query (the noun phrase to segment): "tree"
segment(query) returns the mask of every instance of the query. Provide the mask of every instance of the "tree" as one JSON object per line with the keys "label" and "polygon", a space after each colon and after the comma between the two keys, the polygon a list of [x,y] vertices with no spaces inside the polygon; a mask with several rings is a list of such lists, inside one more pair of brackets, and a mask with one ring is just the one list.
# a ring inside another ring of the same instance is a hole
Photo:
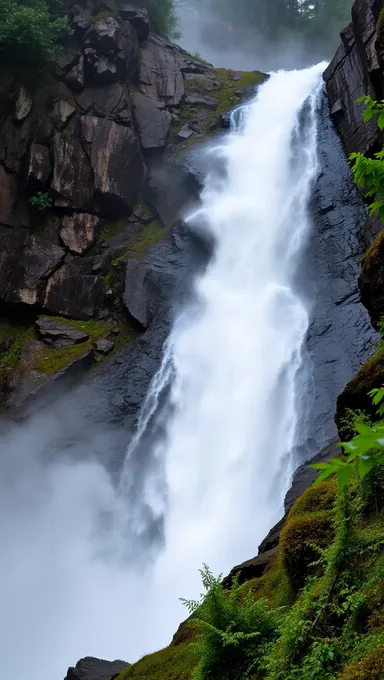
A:
{"label": "tree", "polygon": [[59,4],[54,0],[50,0],[49,6],[46,0],[0,0],[0,59],[2,64],[7,70],[11,69],[16,71],[23,76],[41,71],[55,62],[60,52],[59,40],[69,33],[69,27],[67,17],[58,16]]}

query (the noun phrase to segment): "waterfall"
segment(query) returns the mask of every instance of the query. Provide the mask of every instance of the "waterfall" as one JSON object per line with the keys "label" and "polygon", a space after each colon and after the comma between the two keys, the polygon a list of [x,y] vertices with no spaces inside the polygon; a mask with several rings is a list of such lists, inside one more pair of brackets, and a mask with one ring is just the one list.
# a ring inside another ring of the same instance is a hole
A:
{"label": "waterfall", "polygon": [[[160,389],[171,379],[168,416],[162,411],[165,432],[158,443],[153,444],[156,470],[144,483],[140,499],[152,518],[164,519],[165,547],[161,560],[169,568],[183,569],[184,562],[198,567],[203,560],[216,570],[228,570],[235,561],[245,560],[256,553],[258,543],[282,513],[283,501],[294,467],[307,373],[303,370],[304,344],[310,313],[297,285],[298,265],[311,228],[308,206],[317,171],[317,121],[316,108],[323,64],[306,70],[276,73],[262,86],[253,100],[234,113],[231,133],[209,151],[221,170],[208,176],[201,198],[201,206],[187,221],[214,241],[214,253],[204,273],[196,281],[194,298],[177,318],[166,346],[163,363],[152,385],[139,423],[138,434],[129,447],[121,487],[122,493],[133,481],[130,463],[156,411]],[[129,526],[138,535],[146,529],[141,514],[135,524],[131,513]]]}
{"label": "waterfall", "polygon": [[[259,542],[281,514],[300,442],[300,424],[305,420],[306,384],[310,374],[304,347],[311,309],[300,284],[300,266],[311,228],[309,203],[317,172],[317,102],[324,63],[307,70],[273,74],[250,102],[233,114],[232,131],[210,147],[212,173],[207,177],[199,208],[187,218],[190,228],[205,234],[213,245],[211,260],[196,280],[192,297],[178,315],[164,349],[163,362],[153,382],[139,418],[137,432],[128,449],[118,492],[95,454],[108,440],[87,426],[69,461],[60,437],[71,417],[63,408],[44,413],[2,436],[2,474],[0,478],[1,544],[8,547],[0,554],[1,586],[0,652],[4,677],[14,680],[25,675],[32,680],[63,680],[67,666],[85,655],[131,660],[167,644],[180,621],[187,616],[177,598],[197,597],[200,589],[198,570],[205,561],[214,572],[227,572],[235,564],[256,555]],[[88,459],[76,460],[77,446],[81,452],[87,447]],[[150,464],[139,466],[143,455]]]}

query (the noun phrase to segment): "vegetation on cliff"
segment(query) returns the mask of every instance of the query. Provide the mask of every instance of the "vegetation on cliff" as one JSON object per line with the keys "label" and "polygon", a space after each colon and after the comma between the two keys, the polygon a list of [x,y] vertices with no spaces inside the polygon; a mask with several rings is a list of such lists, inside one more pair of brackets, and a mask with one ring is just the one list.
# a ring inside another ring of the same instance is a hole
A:
{"label": "vegetation on cliff", "polygon": [[0,0],[0,60],[7,69],[11,68],[25,75],[41,71],[46,67],[55,63],[60,53],[59,40],[70,32],[68,20],[65,16],[60,16],[60,0]]}
{"label": "vegetation on cliff", "polygon": [[254,680],[368,680],[384,678],[384,598],[383,511],[384,477],[370,473],[363,482],[353,476],[343,491],[338,491],[334,479],[329,479],[307,490],[292,508],[283,531],[278,553],[263,575],[240,586],[235,581],[229,591],[205,568],[202,573],[206,596],[200,603],[188,603],[193,614],[168,648],[145,658],[121,673],[119,680],[154,678],[172,680],[235,680],[248,678]]}

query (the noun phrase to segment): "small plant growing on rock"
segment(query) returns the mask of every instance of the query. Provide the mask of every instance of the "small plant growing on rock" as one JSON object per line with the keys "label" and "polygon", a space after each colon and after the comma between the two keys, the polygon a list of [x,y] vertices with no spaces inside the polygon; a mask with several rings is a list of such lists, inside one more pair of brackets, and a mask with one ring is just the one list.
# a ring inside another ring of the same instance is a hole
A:
{"label": "small plant growing on rock", "polygon": [[361,421],[355,423],[356,435],[351,441],[340,444],[344,450],[344,458],[335,458],[326,463],[318,463],[311,466],[320,471],[315,484],[318,484],[333,474],[336,474],[340,491],[344,488],[351,477],[356,473],[362,480],[369,474],[376,464],[384,464],[384,422],[382,419],[384,416],[384,387],[372,389],[369,393],[378,416],[381,420],[377,423],[371,425]]}
{"label": "small plant growing on rock", "polygon": [[195,647],[199,661],[192,680],[241,680],[252,677],[258,670],[269,644],[276,638],[281,613],[279,609],[273,610],[269,609],[265,600],[255,601],[251,592],[245,593],[235,579],[230,589],[226,590],[222,585],[221,576],[215,577],[206,564],[200,571],[205,592],[199,601],[181,600],[193,617],[190,622],[197,627],[197,641],[191,644]]}
{"label": "small plant growing on rock", "polygon": [[[374,158],[370,158],[361,153],[354,153],[350,154],[349,159],[352,171],[355,181],[360,188],[363,189],[367,197],[372,197],[375,199],[369,207],[369,214],[372,215],[377,212],[379,215],[380,219],[384,219],[384,148],[382,150],[374,154]],[[384,130],[384,100],[378,102],[374,100],[369,96],[363,96],[356,101],[359,103],[364,103],[366,106],[363,116],[364,122],[368,122],[375,116],[377,116],[377,124],[380,130]]]}
{"label": "small plant growing on rock", "polygon": [[41,212],[45,212],[47,210],[52,207],[52,199],[48,192],[39,192],[30,199],[32,206]]}

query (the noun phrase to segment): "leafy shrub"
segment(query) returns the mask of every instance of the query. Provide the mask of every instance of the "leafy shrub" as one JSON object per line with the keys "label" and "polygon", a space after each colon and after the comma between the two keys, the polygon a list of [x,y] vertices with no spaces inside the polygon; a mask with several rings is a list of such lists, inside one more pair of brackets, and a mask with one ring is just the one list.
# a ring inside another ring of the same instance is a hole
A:
{"label": "leafy shrub", "polygon": [[44,212],[52,206],[52,198],[50,197],[48,192],[39,192],[30,199],[32,206],[41,212]]}
{"label": "leafy shrub", "polygon": [[225,590],[221,583],[221,577],[214,577],[205,564],[201,574],[205,593],[200,601],[192,601],[182,600],[194,617],[191,621],[197,628],[197,641],[192,643],[198,659],[198,664],[193,676],[194,680],[245,680],[258,670],[268,646],[276,637],[280,615],[279,610],[270,610],[264,600],[254,600],[251,592],[246,593],[235,579],[229,591]]}
{"label": "leafy shrub", "polygon": [[354,662],[346,668],[340,677],[340,680],[383,680],[384,676],[384,645],[371,651],[366,657],[359,661]]}
{"label": "leafy shrub", "polygon": [[58,5],[51,0],[50,5],[44,0],[0,0],[0,62],[25,76],[43,70],[56,61],[60,53],[60,48],[58,41],[69,33],[69,26],[67,18],[57,16]]}

